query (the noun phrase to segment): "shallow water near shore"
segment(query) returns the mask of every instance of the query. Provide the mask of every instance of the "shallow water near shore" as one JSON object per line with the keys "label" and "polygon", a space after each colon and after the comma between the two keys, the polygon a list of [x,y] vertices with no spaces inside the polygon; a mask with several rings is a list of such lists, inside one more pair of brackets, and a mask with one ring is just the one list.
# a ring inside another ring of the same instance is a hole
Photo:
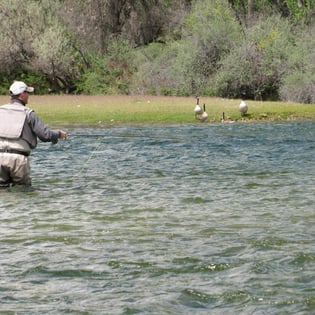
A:
{"label": "shallow water near shore", "polygon": [[207,124],[119,127],[104,129],[72,129],[68,140],[54,145],[41,143],[31,156],[33,187],[29,189],[11,189],[0,191],[0,314],[303,314],[315,314],[315,162],[315,122],[286,122],[280,123]]}

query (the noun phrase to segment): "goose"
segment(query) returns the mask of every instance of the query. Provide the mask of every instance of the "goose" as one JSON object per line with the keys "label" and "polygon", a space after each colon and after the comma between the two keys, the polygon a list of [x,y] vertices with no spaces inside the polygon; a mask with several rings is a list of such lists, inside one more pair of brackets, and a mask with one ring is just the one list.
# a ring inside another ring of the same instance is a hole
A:
{"label": "goose", "polygon": [[239,106],[239,110],[243,116],[244,115],[247,113],[248,109],[248,107],[246,103],[242,100]]}
{"label": "goose", "polygon": [[199,104],[199,97],[196,97],[197,101],[194,111],[195,113],[195,115],[199,115],[202,114],[202,110]]}
{"label": "goose", "polygon": [[226,120],[225,115],[225,113],[223,112],[222,114],[221,123],[232,123],[236,122],[232,119],[228,117]]}
{"label": "goose", "polygon": [[200,115],[199,120],[203,122],[204,121],[208,118],[208,115],[206,111],[205,104],[203,104],[203,113]]}
{"label": "goose", "polygon": [[221,119],[221,123],[224,123],[225,121],[225,114],[223,111]]}

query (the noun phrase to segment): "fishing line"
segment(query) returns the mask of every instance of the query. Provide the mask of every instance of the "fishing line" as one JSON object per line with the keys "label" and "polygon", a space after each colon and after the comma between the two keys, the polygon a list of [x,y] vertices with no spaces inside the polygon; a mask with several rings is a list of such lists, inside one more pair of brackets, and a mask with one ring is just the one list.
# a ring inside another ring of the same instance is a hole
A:
{"label": "fishing line", "polygon": [[99,139],[99,141],[97,141],[97,143],[93,150],[89,155],[85,162],[84,161],[83,165],[77,173],[70,178],[70,181],[73,181],[74,179],[75,178],[82,174],[83,171],[86,167],[93,156],[98,150],[98,149],[102,143],[101,140],[103,139]]}
{"label": "fishing line", "polygon": [[83,172],[92,158],[98,150],[101,145],[104,138],[144,138],[148,140],[153,139],[158,139],[162,141],[167,141],[178,140],[176,141],[185,140],[178,137],[171,137],[165,138],[158,136],[153,136],[129,134],[121,135],[115,135],[93,134],[68,134],[68,140],[72,137],[87,137],[98,138],[98,139],[97,143],[92,151],[80,169],[76,174],[71,177],[69,181],[73,181],[76,177],[80,176]]}
{"label": "fishing line", "polygon": [[68,134],[68,137],[91,137],[114,138],[145,138],[149,140],[151,139],[168,140],[185,140],[178,137],[166,137],[155,136],[149,135],[151,136],[143,135],[130,134],[120,135],[112,135],[94,134]]}

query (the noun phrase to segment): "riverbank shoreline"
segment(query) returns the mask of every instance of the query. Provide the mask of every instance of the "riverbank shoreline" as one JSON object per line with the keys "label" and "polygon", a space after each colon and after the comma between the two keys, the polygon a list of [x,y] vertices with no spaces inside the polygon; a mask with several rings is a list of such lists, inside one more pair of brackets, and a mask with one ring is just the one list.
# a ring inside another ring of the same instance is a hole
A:
{"label": "riverbank shoreline", "polygon": [[[133,95],[129,96],[121,95],[101,95],[97,96],[77,95],[31,95],[29,101],[28,107],[34,109],[44,122],[55,125],[82,126],[109,126],[123,124],[167,124],[190,123],[202,123],[195,118],[194,110],[196,103],[196,97],[153,96],[149,95]],[[239,108],[240,100],[236,99],[227,99],[208,97],[200,97],[200,107],[204,105],[209,118],[203,122],[203,124],[212,123],[256,122],[303,121],[301,120],[311,121],[315,120],[315,104],[303,104],[284,102],[276,102],[244,100],[248,106],[248,111],[245,115],[241,115]],[[0,99],[1,105],[9,102],[10,97],[1,95]],[[223,115],[225,120],[221,121]]]}

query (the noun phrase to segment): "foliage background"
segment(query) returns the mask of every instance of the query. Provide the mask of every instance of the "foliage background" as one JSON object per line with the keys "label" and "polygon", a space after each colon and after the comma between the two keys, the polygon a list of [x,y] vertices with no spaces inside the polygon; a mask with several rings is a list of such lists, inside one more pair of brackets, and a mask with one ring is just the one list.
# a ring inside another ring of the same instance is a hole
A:
{"label": "foliage background", "polygon": [[199,95],[262,100],[279,100],[315,104],[315,42],[313,38],[315,31],[315,0],[173,0],[30,0],[26,3],[19,0],[0,0],[0,94],[8,94],[8,86],[17,78],[35,86],[37,94],[57,93],[78,94],[143,94],[184,96]]}

